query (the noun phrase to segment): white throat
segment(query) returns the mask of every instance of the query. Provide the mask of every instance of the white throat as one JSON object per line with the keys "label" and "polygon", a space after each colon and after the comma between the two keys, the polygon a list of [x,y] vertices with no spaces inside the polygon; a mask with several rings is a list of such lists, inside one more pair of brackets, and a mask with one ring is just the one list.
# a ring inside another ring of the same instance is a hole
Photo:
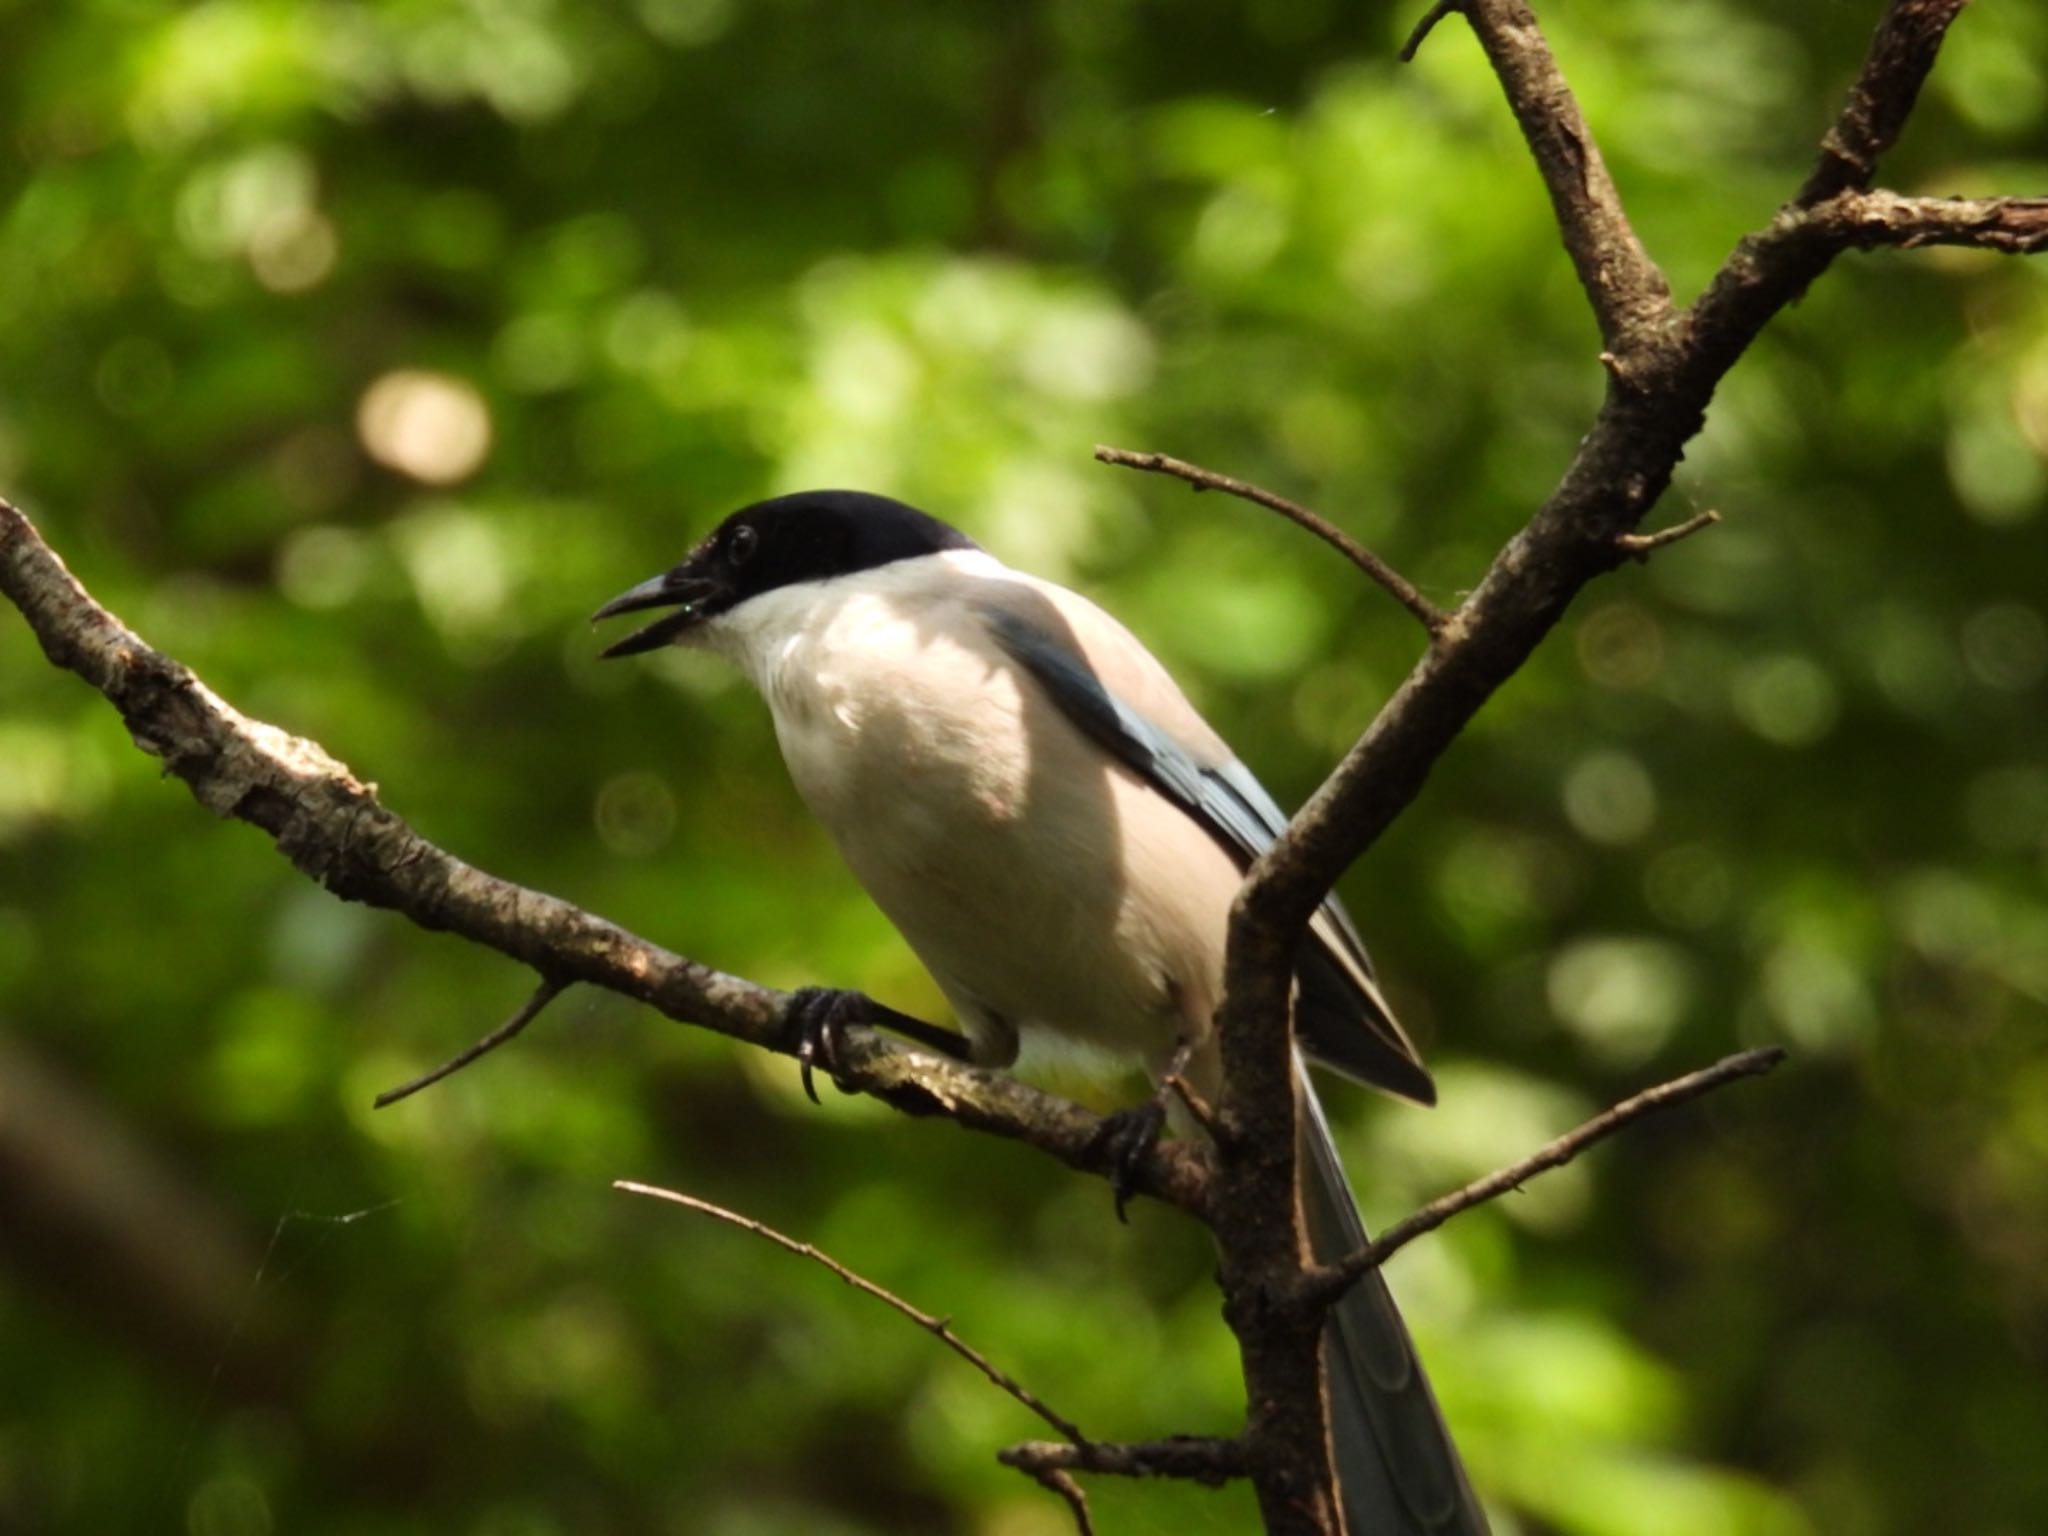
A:
{"label": "white throat", "polygon": [[942,605],[961,590],[963,579],[1014,578],[1015,574],[993,556],[982,550],[947,550],[827,579],[789,584],[756,595],[683,636],[683,642],[725,656],[746,675],[777,715],[809,693],[841,691],[839,685],[855,681],[844,674],[915,642],[905,631],[928,623],[933,605]]}

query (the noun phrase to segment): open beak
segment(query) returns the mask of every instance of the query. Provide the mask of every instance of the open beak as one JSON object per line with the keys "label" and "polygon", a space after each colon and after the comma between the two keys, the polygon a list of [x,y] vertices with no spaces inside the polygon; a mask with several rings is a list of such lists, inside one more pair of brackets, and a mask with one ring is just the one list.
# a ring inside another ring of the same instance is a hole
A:
{"label": "open beak", "polygon": [[713,579],[690,574],[687,565],[643,582],[605,604],[592,615],[592,623],[625,614],[660,608],[677,609],[604,649],[602,659],[642,653],[665,645],[707,619],[706,605],[721,592],[721,584]]}

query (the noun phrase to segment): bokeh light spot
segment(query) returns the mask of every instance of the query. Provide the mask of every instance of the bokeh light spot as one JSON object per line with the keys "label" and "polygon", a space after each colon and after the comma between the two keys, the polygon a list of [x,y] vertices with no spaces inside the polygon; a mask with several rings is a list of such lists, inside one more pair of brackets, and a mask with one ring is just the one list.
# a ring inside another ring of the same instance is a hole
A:
{"label": "bokeh light spot", "polygon": [[1615,1067],[1633,1064],[1651,1056],[1669,1039],[1690,1001],[1694,984],[1684,951],[1666,941],[1644,938],[1596,938],[1570,945],[1551,961],[1545,988],[1552,1010],[1564,1024],[1601,1058]]}
{"label": "bokeh light spot", "polygon": [[320,611],[342,608],[360,592],[370,566],[370,552],[364,536],[353,530],[326,525],[295,531],[282,545],[277,556],[276,579],[285,596],[300,607]]}
{"label": "bokeh light spot", "polygon": [[730,26],[733,13],[732,0],[638,0],[637,11],[647,28],[665,42],[678,47],[693,47],[712,42]]}
{"label": "bokeh light spot", "polygon": [[188,1503],[186,1525],[190,1536],[269,1536],[274,1528],[269,1502],[261,1487],[247,1477],[229,1474],[210,1479],[195,1490]]}
{"label": "bokeh light spot", "polygon": [[1706,929],[1726,915],[1732,894],[1733,883],[1728,862],[1717,850],[1703,843],[1689,843],[1666,850],[1649,863],[1643,881],[1645,899],[1654,915],[1671,926],[1693,930]]}
{"label": "bokeh light spot", "polygon": [[450,375],[404,368],[381,375],[364,391],[357,409],[357,431],[366,451],[380,464],[428,484],[450,485],[472,474],[482,462],[491,444],[491,418],[482,396],[468,382]]}
{"label": "bokeh light spot", "polygon": [[1963,658],[1973,676],[1990,687],[2007,692],[2024,692],[2037,684],[2048,670],[2048,627],[2034,608],[2014,601],[1989,605],[1973,613],[1963,624],[1961,643]]}
{"label": "bokeh light spot", "polygon": [[505,608],[512,582],[509,558],[500,530],[488,519],[463,507],[442,505],[413,514],[393,526],[392,534],[423,609],[436,627],[448,638],[470,637],[493,627]]}
{"label": "bokeh light spot", "polygon": [[1757,735],[1782,747],[1804,747],[1820,740],[1833,728],[1839,713],[1838,691],[1831,677],[1813,660],[1793,652],[1758,659],[1742,668],[1733,684],[1733,701],[1738,717]]}
{"label": "bokeh light spot", "polygon": [[1596,842],[1615,845],[1636,841],[1649,831],[1658,812],[1655,784],[1639,760],[1624,752],[1605,750],[1587,754],[1570,770],[1563,787],[1564,810],[1575,829]]}
{"label": "bokeh light spot", "polygon": [[1875,1015],[1868,987],[1854,957],[1811,936],[1789,939],[1775,947],[1762,968],[1762,992],[1773,1016],[1793,1041],[1810,1050],[1824,1050],[1845,1045],[1867,1032]]}
{"label": "bokeh light spot", "polygon": [[257,281],[270,291],[283,294],[299,293],[317,286],[334,269],[340,244],[333,223],[316,209],[293,205],[259,221],[250,233],[246,255]]}
{"label": "bokeh light spot", "polygon": [[1655,617],[1639,604],[1620,600],[1596,609],[1576,630],[1576,650],[1581,669],[1590,680],[1612,688],[1640,688],[1655,680],[1665,665],[1664,630]]}
{"label": "bokeh light spot", "polygon": [[1974,519],[1989,526],[2011,526],[2031,520],[2037,514],[2048,489],[2048,471],[2007,410],[1994,402],[1988,408],[1960,409],[1951,425],[1947,447],[1948,472],[1958,500]]}
{"label": "bokeh light spot", "polygon": [[669,841],[676,827],[677,807],[673,792],[662,778],[649,771],[631,771],[609,778],[598,792],[594,807],[594,822],[599,836],[609,850],[624,857],[639,858],[659,852]]}
{"label": "bokeh light spot", "polygon": [[1989,770],[1972,779],[1965,792],[1965,815],[1974,837],[1986,848],[2001,851],[2015,851],[2035,847],[2048,849],[2048,766],[2017,765]]}

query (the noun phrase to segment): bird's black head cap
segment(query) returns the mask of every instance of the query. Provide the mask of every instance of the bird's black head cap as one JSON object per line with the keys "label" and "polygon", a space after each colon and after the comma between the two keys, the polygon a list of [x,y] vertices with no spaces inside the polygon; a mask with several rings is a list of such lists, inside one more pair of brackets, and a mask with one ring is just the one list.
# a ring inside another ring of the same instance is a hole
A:
{"label": "bird's black head cap", "polygon": [[732,514],[677,567],[621,595],[595,613],[596,619],[658,607],[679,609],[604,651],[605,657],[625,655],[655,648],[756,595],[798,583],[825,580],[947,550],[975,549],[975,542],[946,523],[890,498],[856,491],[828,490],[799,493],[761,501]]}

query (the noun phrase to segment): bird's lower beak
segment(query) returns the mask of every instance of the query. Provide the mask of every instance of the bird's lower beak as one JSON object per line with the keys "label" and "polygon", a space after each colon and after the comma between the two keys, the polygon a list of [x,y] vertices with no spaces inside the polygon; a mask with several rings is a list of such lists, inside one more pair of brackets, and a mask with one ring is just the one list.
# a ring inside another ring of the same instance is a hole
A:
{"label": "bird's lower beak", "polygon": [[685,568],[654,577],[611,600],[591,615],[594,622],[629,613],[659,608],[677,609],[605,649],[600,656],[610,658],[640,653],[662,647],[711,616],[706,606],[722,591],[717,581],[688,574]]}

